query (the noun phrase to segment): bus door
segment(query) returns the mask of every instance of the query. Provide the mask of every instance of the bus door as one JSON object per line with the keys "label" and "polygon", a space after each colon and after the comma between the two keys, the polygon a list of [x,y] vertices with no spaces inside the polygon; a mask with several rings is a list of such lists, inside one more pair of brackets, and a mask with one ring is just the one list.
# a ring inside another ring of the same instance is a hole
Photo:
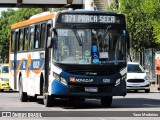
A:
{"label": "bus door", "polygon": [[13,49],[12,47],[13,57],[12,67],[14,78],[14,84],[12,85],[15,85],[11,88],[14,88],[16,91],[17,87],[17,77],[16,73],[17,67],[17,53],[18,47],[17,43],[19,36],[19,32],[18,31],[20,30],[14,30],[16,31],[12,32],[12,37],[13,35],[12,39]]}
{"label": "bus door", "polygon": [[50,38],[51,34],[51,30],[50,32],[52,22],[50,19],[47,23],[46,32],[47,30],[46,34],[46,38],[45,51],[45,76],[44,87],[44,91],[47,92],[48,92],[49,78],[50,67],[51,59],[51,51],[48,47],[47,49],[47,40],[49,36]]}

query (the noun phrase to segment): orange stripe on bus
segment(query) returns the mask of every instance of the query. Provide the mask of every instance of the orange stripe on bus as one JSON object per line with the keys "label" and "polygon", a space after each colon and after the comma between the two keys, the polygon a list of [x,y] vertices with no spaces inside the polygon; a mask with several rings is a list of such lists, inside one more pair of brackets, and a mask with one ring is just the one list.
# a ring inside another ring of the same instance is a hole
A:
{"label": "orange stripe on bus", "polygon": [[[24,58],[21,59],[19,63],[16,71],[16,75],[18,75],[19,72],[22,64],[24,60],[27,60],[26,71],[26,77],[29,77],[29,75],[31,71],[35,74],[38,74],[43,70],[44,64],[41,66],[42,67],[38,69],[40,70],[29,70],[29,66],[31,65],[31,60],[32,62],[31,58],[31,54],[29,54],[28,57],[28,59]],[[10,62],[10,71],[12,74],[13,75],[14,75],[11,70],[12,67]]]}
{"label": "orange stripe on bus", "polygon": [[16,72],[16,74],[17,76],[20,69],[21,65],[24,60],[25,60],[27,59],[23,58],[22,59],[18,65]]}
{"label": "orange stripe on bus", "polygon": [[41,72],[44,66],[44,63],[41,68],[38,70],[32,70],[33,73],[38,74]]}
{"label": "orange stripe on bus", "polygon": [[51,19],[56,17],[56,14],[55,13],[51,13],[51,14],[44,16],[39,17],[32,19],[20,22],[12,25],[11,28],[12,29],[13,29],[25,26],[35,23],[47,20]]}

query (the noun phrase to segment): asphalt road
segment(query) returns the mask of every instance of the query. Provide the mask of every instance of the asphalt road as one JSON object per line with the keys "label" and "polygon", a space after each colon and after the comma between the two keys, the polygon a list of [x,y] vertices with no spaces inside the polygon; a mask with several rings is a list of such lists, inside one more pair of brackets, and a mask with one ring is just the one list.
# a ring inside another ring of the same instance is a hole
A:
{"label": "asphalt road", "polygon": [[20,102],[19,99],[19,93],[17,92],[8,91],[0,92],[0,117],[2,114],[2,112],[8,111],[16,112],[18,113],[23,112],[28,115],[28,112],[38,112],[37,115],[39,115],[43,117],[49,116],[50,117],[57,117],[60,119],[61,116],[63,120],[63,118],[66,117],[87,117],[91,118],[91,115],[95,120],[97,117],[102,120],[106,117],[110,117],[110,119],[113,119],[113,117],[117,117],[117,119],[120,117],[124,117],[124,119],[127,119],[127,117],[134,118],[143,117],[149,117],[155,120],[159,118],[160,116],[160,92],[158,92],[156,88],[152,86],[151,88],[151,92],[149,93],[145,93],[144,91],[140,91],[137,93],[132,92],[132,91],[128,92],[127,96],[123,97],[114,97],[113,100],[112,106],[109,108],[105,108],[101,106],[100,100],[94,99],[88,99],[83,103],[77,103],[74,107],[65,100],[63,100],[57,99],[54,106],[52,107],[48,107],[48,108],[43,105],[43,102],[42,97],[38,97],[38,100],[35,102]]}

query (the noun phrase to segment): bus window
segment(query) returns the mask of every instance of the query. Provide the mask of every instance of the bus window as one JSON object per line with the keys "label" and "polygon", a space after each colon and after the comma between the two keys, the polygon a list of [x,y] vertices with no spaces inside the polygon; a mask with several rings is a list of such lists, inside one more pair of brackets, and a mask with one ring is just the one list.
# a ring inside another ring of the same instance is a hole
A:
{"label": "bus window", "polygon": [[51,36],[51,30],[50,32],[51,27],[51,24],[48,24],[47,27],[47,38]]}
{"label": "bus window", "polygon": [[18,51],[22,51],[23,49],[23,39],[24,33],[23,35],[23,30],[20,30],[19,33],[18,46]]}
{"label": "bus window", "polygon": [[13,30],[11,37],[11,51],[13,52],[14,51],[15,41],[15,32]]}
{"label": "bus window", "polygon": [[30,35],[29,46],[29,50],[32,50],[33,46],[34,36],[34,27],[31,27],[29,33],[30,31]]}
{"label": "bus window", "polygon": [[45,43],[45,39],[46,29],[46,24],[45,23],[41,25],[41,35],[40,44],[40,48],[44,48]]}
{"label": "bus window", "polygon": [[34,44],[34,48],[37,49],[39,48],[40,36],[40,27],[41,26],[37,25],[35,27],[35,35]]}
{"label": "bus window", "polygon": [[24,50],[27,51],[28,49],[28,42],[29,36],[29,32],[28,28],[25,28],[24,31],[25,35],[24,33],[24,39],[25,37],[24,41],[23,45],[24,43],[23,47],[24,45]]}

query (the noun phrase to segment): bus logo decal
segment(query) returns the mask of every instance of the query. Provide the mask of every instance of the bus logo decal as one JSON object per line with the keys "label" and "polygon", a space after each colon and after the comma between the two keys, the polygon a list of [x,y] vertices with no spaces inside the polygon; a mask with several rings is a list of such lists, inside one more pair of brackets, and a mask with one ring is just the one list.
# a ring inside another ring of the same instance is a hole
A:
{"label": "bus logo decal", "polygon": [[74,77],[70,77],[70,82],[93,82],[93,79],[88,78],[88,79],[81,78],[77,78],[77,79]]}

